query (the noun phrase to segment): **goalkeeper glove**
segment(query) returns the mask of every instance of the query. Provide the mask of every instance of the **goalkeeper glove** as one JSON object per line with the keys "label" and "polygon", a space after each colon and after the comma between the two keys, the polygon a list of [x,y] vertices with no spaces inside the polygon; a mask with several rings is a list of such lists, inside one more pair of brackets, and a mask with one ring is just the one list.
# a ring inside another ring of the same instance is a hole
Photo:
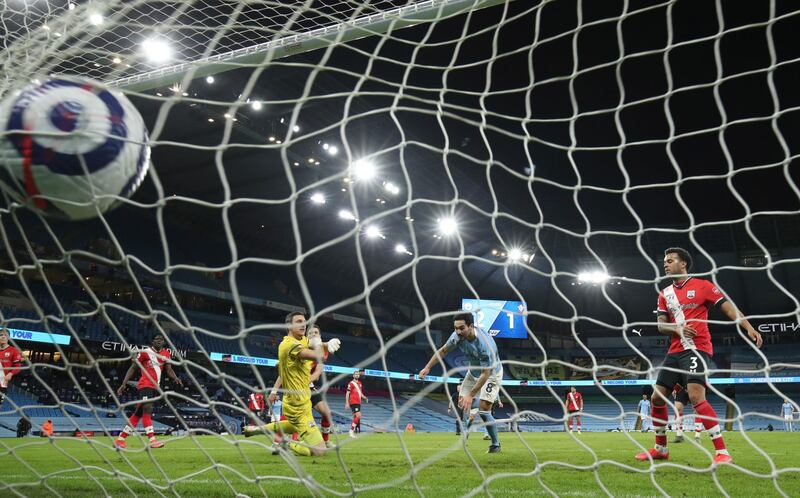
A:
{"label": "goalkeeper glove", "polygon": [[340,350],[341,342],[338,338],[334,338],[334,339],[329,340],[327,344],[327,349],[329,353],[335,353],[339,348]]}

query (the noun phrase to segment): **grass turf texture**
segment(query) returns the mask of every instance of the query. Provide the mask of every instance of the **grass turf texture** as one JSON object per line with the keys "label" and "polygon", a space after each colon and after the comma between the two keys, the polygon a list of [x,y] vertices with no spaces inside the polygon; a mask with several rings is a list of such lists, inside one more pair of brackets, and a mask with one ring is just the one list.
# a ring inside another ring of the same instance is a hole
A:
{"label": "grass turf texture", "polygon": [[[343,438],[341,450],[319,458],[285,458],[271,455],[265,437],[243,438],[204,436],[189,438],[164,438],[166,448],[145,451],[142,438],[129,437],[129,450],[120,453],[111,448],[111,438],[71,439],[0,439],[0,496],[168,496],[213,497],[240,494],[254,496],[326,496],[357,491],[359,496],[419,496],[417,489],[424,495],[439,498],[469,494],[485,495],[484,482],[493,496],[549,496],[545,486],[560,496],[605,496],[597,480],[614,496],[661,496],[656,483],[672,496],[691,497],[723,496],[714,479],[731,497],[780,497],[779,488],[789,496],[800,496],[800,433],[748,433],[754,444],[767,454],[762,456],[739,432],[724,434],[738,468],[726,466],[709,473],[710,457],[691,443],[671,444],[671,460],[652,469],[650,462],[635,462],[632,457],[640,449],[622,433],[585,433],[574,438],[564,433],[545,433],[501,434],[502,454],[484,454],[489,443],[473,432],[465,451],[455,434],[367,434],[354,441]],[[653,435],[635,433],[630,436],[647,448],[653,443]],[[401,445],[405,445],[416,470],[411,478],[411,465]],[[712,452],[711,442],[704,435],[702,447]],[[776,478],[770,477],[774,463]],[[368,489],[383,483],[384,488]]]}

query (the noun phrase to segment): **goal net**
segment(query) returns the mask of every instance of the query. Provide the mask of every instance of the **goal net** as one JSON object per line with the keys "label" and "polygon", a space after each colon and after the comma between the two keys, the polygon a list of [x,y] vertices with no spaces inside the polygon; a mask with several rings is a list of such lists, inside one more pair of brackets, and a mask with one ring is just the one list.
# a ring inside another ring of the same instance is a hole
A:
{"label": "goal net", "polygon": [[[0,492],[10,495],[297,496],[626,495],[798,496],[800,459],[790,448],[799,400],[800,193],[797,164],[798,5],[779,2],[632,2],[455,0],[401,1],[8,1],[0,7],[0,98],[44,78],[67,75],[91,78],[122,91],[140,111],[149,131],[153,167],[138,192],[98,218],[74,223],[45,217],[3,193],[0,203],[0,325],[25,357],[9,380],[0,412]],[[673,396],[668,401],[668,431],[685,426],[684,444],[672,448],[669,462],[633,460],[653,445],[653,418],[639,402],[651,396],[671,339],[657,330],[658,292],[673,282],[663,273],[666,248],[683,247],[694,257],[691,276],[711,281],[762,336],[765,346],[756,349],[741,318],[736,323],[714,306],[708,318],[715,354],[702,364],[710,376],[705,390],[735,464],[723,467],[712,464],[716,449],[689,401],[680,420]],[[331,446],[325,457],[302,458],[274,443],[273,433],[244,439],[243,427],[270,422],[278,352],[290,312],[299,312],[343,347],[329,356],[317,385],[333,416],[321,426]],[[438,358],[424,380],[417,375],[453,332],[455,315],[464,310],[495,340],[504,372],[492,419],[477,405],[457,424],[457,391],[471,360],[458,349]],[[152,431],[165,448],[152,448],[142,421],[121,450],[113,443],[141,404],[140,354],[157,334],[165,338],[178,384],[165,368],[153,404]],[[347,390],[355,372],[362,374],[360,427]],[[487,455],[486,427],[498,427],[502,453]],[[573,386],[583,397],[579,420],[569,413]],[[0,141],[11,136],[3,122]]]}

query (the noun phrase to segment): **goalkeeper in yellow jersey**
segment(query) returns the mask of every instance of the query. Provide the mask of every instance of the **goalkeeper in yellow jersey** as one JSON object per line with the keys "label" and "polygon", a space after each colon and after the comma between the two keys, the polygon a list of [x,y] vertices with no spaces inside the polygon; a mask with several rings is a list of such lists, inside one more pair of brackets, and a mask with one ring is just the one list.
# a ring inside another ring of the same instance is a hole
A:
{"label": "goalkeeper in yellow jersey", "polygon": [[[286,316],[287,334],[278,348],[278,368],[284,392],[282,410],[286,420],[275,422],[261,426],[252,426],[245,428],[244,435],[248,437],[266,432],[290,434],[295,432],[299,433],[299,442],[289,442],[289,448],[299,456],[319,456],[325,454],[326,446],[312,414],[310,380],[312,362],[322,362],[322,343],[310,344],[305,336],[306,320],[302,313],[293,312]],[[340,343],[339,339],[333,339],[324,346],[332,353],[339,349]]]}

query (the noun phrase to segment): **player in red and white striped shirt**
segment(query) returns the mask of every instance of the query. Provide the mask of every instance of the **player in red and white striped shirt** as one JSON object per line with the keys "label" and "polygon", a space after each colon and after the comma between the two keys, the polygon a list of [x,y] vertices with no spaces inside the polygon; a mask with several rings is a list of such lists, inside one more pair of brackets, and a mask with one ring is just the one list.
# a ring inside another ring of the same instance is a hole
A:
{"label": "player in red and white striped shirt", "polygon": [[9,344],[9,332],[5,329],[0,329],[0,371],[0,405],[4,400],[6,391],[13,376],[19,373],[23,359],[21,352],[16,347]]}
{"label": "player in red and white striped shirt", "polygon": [[365,403],[368,403],[368,398],[363,393],[363,388],[360,379],[360,371],[353,372],[353,379],[348,383],[345,404],[345,409],[350,407],[352,411],[352,419],[351,428],[349,432],[350,437],[355,437],[355,431],[360,422],[361,414],[361,400],[363,399]]}
{"label": "player in red and white striped shirt", "polygon": [[248,395],[248,407],[255,417],[260,419],[264,416],[266,405],[265,401],[264,394],[260,392],[255,392]]}
{"label": "player in red and white striped shirt", "polygon": [[577,423],[577,428],[578,434],[581,434],[581,421],[580,414],[583,409],[583,400],[581,395],[573,385],[567,395],[566,403],[568,414],[568,428],[569,432],[573,432],[573,418]]}
{"label": "player in red and white striped shirt", "polygon": [[177,376],[168,362],[171,358],[171,352],[164,347],[166,342],[165,337],[158,333],[153,339],[150,346],[141,350],[130,366],[121,385],[116,392],[121,396],[137,369],[141,370],[141,376],[137,385],[141,402],[137,404],[134,412],[129,418],[129,423],[114,442],[115,447],[126,448],[126,439],[130,433],[134,431],[140,419],[149,439],[150,448],[163,448],[164,443],[156,440],[152,423],[151,413],[154,401],[160,397],[160,383],[162,376],[162,371],[166,371],[172,381],[181,386],[182,382]]}
{"label": "player in red and white striped shirt", "polygon": [[665,460],[669,458],[665,428],[668,418],[666,401],[669,394],[677,384],[685,387],[695,412],[702,422],[716,449],[714,464],[731,463],[732,459],[727,450],[721,433],[716,412],[706,400],[707,366],[713,354],[713,348],[707,322],[709,308],[716,306],[730,321],[737,321],[747,332],[748,337],[760,348],[762,344],[762,337],[714,284],[709,281],[688,276],[692,263],[691,255],[684,249],[675,247],[665,250],[664,263],[665,274],[673,280],[673,284],[660,291],[658,299],[658,331],[671,336],[671,343],[662,367],[676,370],[660,369],[652,399],[651,413],[655,435],[655,447],[636,455],[636,460]]}

